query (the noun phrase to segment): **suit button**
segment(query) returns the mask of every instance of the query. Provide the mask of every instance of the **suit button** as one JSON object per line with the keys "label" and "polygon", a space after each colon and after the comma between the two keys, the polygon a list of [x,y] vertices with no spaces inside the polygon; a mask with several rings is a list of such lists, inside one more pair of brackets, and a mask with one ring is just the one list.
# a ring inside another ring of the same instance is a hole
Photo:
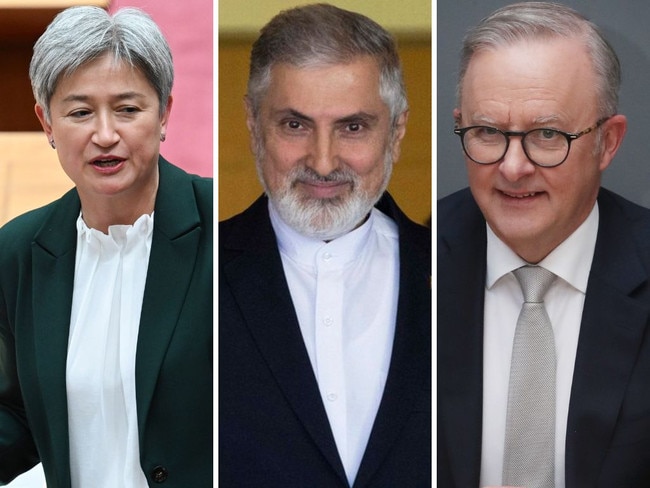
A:
{"label": "suit button", "polygon": [[168,477],[168,473],[167,469],[162,466],[156,466],[152,471],[151,475],[154,482],[158,483],[162,483],[166,481]]}

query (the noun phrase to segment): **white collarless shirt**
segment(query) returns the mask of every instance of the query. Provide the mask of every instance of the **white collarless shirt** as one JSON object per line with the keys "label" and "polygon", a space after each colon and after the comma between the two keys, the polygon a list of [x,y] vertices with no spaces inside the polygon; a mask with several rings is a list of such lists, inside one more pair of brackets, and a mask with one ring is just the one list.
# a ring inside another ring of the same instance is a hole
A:
{"label": "white collarless shirt", "polygon": [[397,226],[391,219],[376,209],[372,210],[368,219],[362,226],[328,243],[301,235],[284,223],[269,203],[271,221],[276,234],[285,274],[305,345],[317,380],[322,400],[349,483],[353,484],[361,462],[382,396],[390,362],[396,318],[399,281],[399,248]]}
{"label": "white collarless shirt", "polygon": [[81,216],[76,223],[78,233],[73,296],[68,349],[66,377],[72,488],[146,488],[148,485],[140,464],[135,383],[135,360],[138,331],[153,231],[153,216],[143,215],[132,225],[117,225],[109,227],[108,235],[86,226]]}
{"label": "white collarless shirt", "polygon": [[[523,293],[512,271],[528,263],[523,260],[501,241],[487,225],[487,269],[484,318],[483,401],[482,451],[480,487],[502,485],[502,474],[510,365],[515,328],[523,300]],[[556,377],[555,480],[555,488],[565,488],[565,444],[570,395],[581,320],[588,280],[594,253],[599,221],[597,203],[578,229],[538,264],[558,276],[545,297],[545,304],[553,329],[556,347],[557,366]]]}

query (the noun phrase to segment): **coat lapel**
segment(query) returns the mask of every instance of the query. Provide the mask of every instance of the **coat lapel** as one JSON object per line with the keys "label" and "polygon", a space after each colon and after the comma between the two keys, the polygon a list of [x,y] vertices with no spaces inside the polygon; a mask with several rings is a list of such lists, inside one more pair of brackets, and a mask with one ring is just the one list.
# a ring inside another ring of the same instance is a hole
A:
{"label": "coat lapel", "polygon": [[[165,353],[174,331],[194,270],[200,236],[204,230],[201,226],[191,179],[183,172],[160,158],[160,182],[155,206],[153,238],[145,287],[137,345],[136,366],[136,392],[138,408],[138,424],[141,440],[146,431],[145,424],[160,369],[164,359]],[[206,299],[212,300],[212,296],[206,291]]]}
{"label": "coat lapel", "polygon": [[[430,391],[431,381],[431,270],[430,242],[419,247],[413,243],[415,238],[409,231],[411,224],[398,208],[390,196],[386,194],[378,206],[386,214],[396,221],[399,229],[400,277],[397,315],[390,367],[382,399],[365,453],[354,484],[355,487],[372,486],[372,475],[376,472],[396,441],[408,419],[416,409],[431,411]],[[428,394],[428,401],[423,400]]]}
{"label": "coat lapel", "polygon": [[469,196],[463,201],[470,207],[460,211],[455,229],[438,229],[438,347],[438,470],[451,478],[445,480],[450,486],[459,487],[478,486],[480,475],[481,445],[482,432],[483,312],[486,264],[486,237],[485,222]]}
{"label": "coat lapel", "polygon": [[69,466],[68,427],[66,385],[66,363],[75,266],[76,242],[76,219],[80,211],[80,205],[76,190],[71,190],[58,202],[54,204],[52,212],[35,237],[32,247],[32,274],[33,278],[32,299],[35,349],[37,374],[43,401],[47,403],[44,420],[50,433],[49,446],[49,453],[42,456],[55,460],[56,477],[61,486],[70,486]]}
{"label": "coat lapel", "polygon": [[[250,330],[275,377],[296,414],[339,476],[343,483],[347,482],[303,340],[286,281],[275,237],[269,220],[266,198],[261,198],[249,211],[250,225],[240,227],[240,234],[234,234],[229,242],[222,244],[229,250],[242,250],[238,258],[229,261],[223,271],[245,317]],[[400,235],[400,255],[401,277],[396,330],[390,369],[382,402],[354,486],[366,486],[394,443],[401,429],[423,395],[423,389],[430,387],[431,292],[430,257],[421,256],[421,249],[407,247],[410,240],[409,235]],[[399,221],[405,219],[388,196],[385,200],[393,210],[388,213]]]}
{"label": "coat lapel", "polygon": [[[596,486],[601,466],[614,430],[619,410],[624,398],[629,377],[634,367],[643,336],[650,316],[647,293],[648,279],[643,261],[637,252],[636,235],[629,229],[630,222],[611,201],[607,195],[601,195],[599,201],[600,221],[597,243],[587,289],[574,372],[567,431],[566,448],[566,487]],[[647,289],[642,300],[635,298],[641,289]]]}
{"label": "coat lapel", "polygon": [[[648,278],[645,270],[647,258],[639,255],[638,234],[629,227],[635,223],[620,211],[619,206],[606,191],[602,191],[599,200],[600,220],[598,237],[587,289],[574,372],[566,437],[566,488],[596,486],[599,474],[644,334],[650,315],[648,303]],[[451,480],[446,480],[449,486],[478,486],[480,476],[482,384],[482,334],[485,273],[485,224],[474,211],[460,210],[456,229],[439,229],[438,355],[439,431],[439,470],[450,470]]]}
{"label": "coat lapel", "polygon": [[[145,432],[144,424],[166,348],[170,340],[192,275],[201,228],[192,185],[189,177],[161,159],[160,166],[160,183],[154,220],[154,233],[142,310],[136,361],[136,375],[139,428],[140,435]],[[56,460],[57,476],[61,486],[70,486],[66,383],[66,361],[74,279],[76,251],[76,219],[80,211],[80,204],[76,191],[72,190],[59,201],[35,238],[32,251],[34,335],[38,378],[43,397],[47,403],[46,420],[51,433],[49,458]]]}
{"label": "coat lapel", "polygon": [[248,327],[277,382],[297,416],[324,456],[345,483],[346,477],[326,415],[308,355],[304,344],[284,273],[275,237],[268,214],[267,199],[262,197],[247,211],[247,220],[222,246],[230,252],[235,252],[239,255],[222,266],[223,273],[244,316]]}

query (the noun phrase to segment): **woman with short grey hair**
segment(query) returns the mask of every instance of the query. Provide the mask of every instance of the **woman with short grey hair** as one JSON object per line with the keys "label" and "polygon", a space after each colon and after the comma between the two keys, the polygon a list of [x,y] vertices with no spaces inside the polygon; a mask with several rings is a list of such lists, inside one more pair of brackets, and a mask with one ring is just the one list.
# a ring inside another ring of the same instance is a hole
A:
{"label": "woman with short grey hair", "polygon": [[42,461],[48,488],[124,487],[141,488],[164,482],[168,487],[212,486],[212,232],[213,180],[188,174],[160,156],[160,145],[165,139],[172,106],[173,65],[171,51],[160,29],[144,11],[124,8],[113,15],[97,7],[73,7],[59,14],[36,43],[30,69],[37,117],[64,170],[76,186],[58,200],[14,219],[0,229],[0,485]]}
{"label": "woman with short grey hair", "polygon": [[49,115],[49,103],[60,77],[71,74],[84,64],[109,52],[115,61],[121,61],[141,70],[156,91],[160,103],[161,115],[166,108],[167,100],[171,93],[174,75],[171,51],[159,28],[148,15],[138,9],[124,8],[111,17],[106,11],[98,7],[82,7],[69,9],[47,28],[46,32],[35,44],[29,73],[36,102],[44,108],[46,115]]}

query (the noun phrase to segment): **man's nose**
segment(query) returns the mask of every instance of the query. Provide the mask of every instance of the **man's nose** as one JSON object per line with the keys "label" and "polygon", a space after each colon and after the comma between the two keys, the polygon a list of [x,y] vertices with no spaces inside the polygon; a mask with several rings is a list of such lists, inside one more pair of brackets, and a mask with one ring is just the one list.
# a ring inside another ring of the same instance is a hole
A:
{"label": "man's nose", "polygon": [[318,131],[313,134],[310,142],[309,155],[307,159],[307,165],[321,176],[327,176],[339,167],[336,145],[334,139],[330,133],[325,131]]}
{"label": "man's nose", "polygon": [[508,181],[516,181],[523,177],[533,173],[536,169],[534,163],[529,159],[524,150],[521,137],[515,137],[511,136],[508,148],[499,165],[499,170]]}

